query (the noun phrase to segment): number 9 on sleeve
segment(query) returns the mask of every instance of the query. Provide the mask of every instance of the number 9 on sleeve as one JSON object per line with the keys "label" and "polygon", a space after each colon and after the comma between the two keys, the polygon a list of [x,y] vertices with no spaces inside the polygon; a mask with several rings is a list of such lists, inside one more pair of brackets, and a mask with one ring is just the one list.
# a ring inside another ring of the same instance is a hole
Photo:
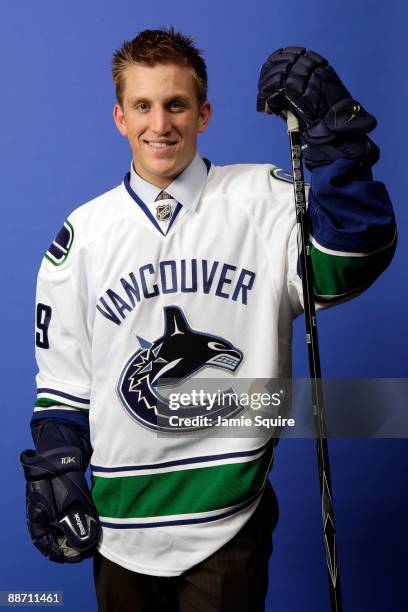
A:
{"label": "number 9 on sleeve", "polygon": [[50,323],[52,312],[51,306],[40,303],[38,303],[36,309],[36,331],[35,338],[37,347],[47,349],[49,348],[48,329]]}

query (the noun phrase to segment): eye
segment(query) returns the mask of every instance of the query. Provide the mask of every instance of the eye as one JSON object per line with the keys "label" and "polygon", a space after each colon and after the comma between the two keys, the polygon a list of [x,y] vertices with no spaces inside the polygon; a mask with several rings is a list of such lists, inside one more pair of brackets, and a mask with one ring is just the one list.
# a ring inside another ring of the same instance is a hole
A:
{"label": "eye", "polygon": [[185,109],[186,108],[186,104],[184,102],[175,100],[170,104],[170,108],[171,110],[180,111]]}
{"label": "eye", "polygon": [[226,350],[226,347],[220,343],[216,342],[209,342],[208,345],[209,348],[219,351],[220,350]]}
{"label": "eye", "polygon": [[144,102],[138,102],[140,103],[136,103],[134,106],[135,109],[142,112],[146,111],[148,109],[148,105]]}

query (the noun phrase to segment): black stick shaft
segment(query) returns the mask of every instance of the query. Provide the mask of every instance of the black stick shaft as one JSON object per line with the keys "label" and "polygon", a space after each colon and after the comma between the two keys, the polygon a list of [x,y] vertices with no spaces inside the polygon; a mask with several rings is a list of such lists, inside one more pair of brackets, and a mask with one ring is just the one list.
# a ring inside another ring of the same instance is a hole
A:
{"label": "black stick shaft", "polygon": [[306,209],[306,202],[300,134],[293,121],[297,121],[291,116],[288,121],[294,183],[294,191],[296,210],[296,215],[301,241],[301,248],[300,257],[306,331],[314,417],[317,440],[317,457],[319,473],[324,538],[331,605],[332,612],[342,612],[340,581],[336,545],[332,491],[328,449],[324,416],[324,407],[321,380],[321,372],[314,298],[313,285],[313,273],[310,254],[309,237]]}

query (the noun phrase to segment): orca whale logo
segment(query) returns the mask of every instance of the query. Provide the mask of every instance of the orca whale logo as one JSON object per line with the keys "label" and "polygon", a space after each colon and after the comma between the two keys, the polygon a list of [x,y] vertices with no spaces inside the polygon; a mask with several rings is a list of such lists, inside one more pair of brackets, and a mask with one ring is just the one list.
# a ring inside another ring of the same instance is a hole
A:
{"label": "orca whale logo", "polygon": [[[171,432],[186,430],[182,427],[177,428],[169,425],[169,418],[175,414],[170,408],[168,400],[160,394],[159,388],[177,385],[206,367],[214,367],[233,372],[237,369],[243,358],[243,353],[225,339],[194,330],[189,325],[182,309],[177,306],[168,306],[164,309],[164,334],[157,340],[150,342],[138,337],[140,347],[127,361],[120,376],[117,388],[118,395],[128,414],[142,425],[152,429]],[[211,418],[214,419],[219,416],[228,417],[242,408],[235,404],[226,406],[214,406],[211,411]],[[178,408],[178,414],[191,417],[203,414],[203,406],[192,406]]]}

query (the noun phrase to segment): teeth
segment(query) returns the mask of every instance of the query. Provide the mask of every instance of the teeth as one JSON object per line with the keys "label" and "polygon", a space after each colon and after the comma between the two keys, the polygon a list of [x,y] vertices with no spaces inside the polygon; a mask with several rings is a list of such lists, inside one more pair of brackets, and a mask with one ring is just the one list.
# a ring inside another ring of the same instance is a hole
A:
{"label": "teeth", "polygon": [[153,147],[154,148],[164,148],[168,147],[173,146],[174,143],[170,143],[154,142],[148,142],[149,146]]}

